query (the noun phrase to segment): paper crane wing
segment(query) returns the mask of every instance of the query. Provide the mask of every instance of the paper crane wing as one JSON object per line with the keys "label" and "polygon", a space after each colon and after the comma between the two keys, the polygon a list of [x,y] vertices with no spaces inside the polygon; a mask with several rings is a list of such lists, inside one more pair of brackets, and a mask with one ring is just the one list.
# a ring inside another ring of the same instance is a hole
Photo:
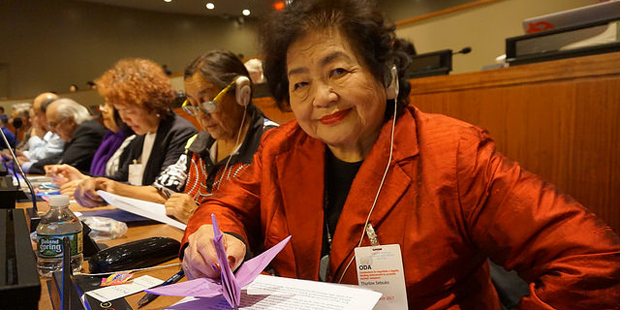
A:
{"label": "paper crane wing", "polygon": [[232,307],[238,306],[240,301],[240,292],[241,288],[253,282],[256,278],[267,266],[284,247],[290,241],[291,235],[268,250],[257,256],[243,263],[234,275],[230,268],[223,243],[223,237],[214,215],[212,215],[212,219],[214,231],[214,237],[213,242],[221,269],[221,279],[202,278],[146,290],[146,292],[160,295],[175,296],[210,297],[223,295]]}

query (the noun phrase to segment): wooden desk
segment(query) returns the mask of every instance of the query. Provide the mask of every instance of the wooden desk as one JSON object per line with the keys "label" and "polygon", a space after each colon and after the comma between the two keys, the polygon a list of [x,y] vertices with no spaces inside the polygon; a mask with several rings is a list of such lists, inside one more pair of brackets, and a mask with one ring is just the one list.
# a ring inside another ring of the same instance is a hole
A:
{"label": "wooden desk", "polygon": [[[164,224],[156,224],[154,225],[130,226],[126,234],[119,238],[112,240],[100,242],[109,246],[113,246],[140,239],[157,236],[169,237],[180,241],[183,235],[183,231]],[[179,270],[180,266],[173,266],[164,268],[146,271],[136,271],[134,277],[138,277],[146,274],[163,280],[167,279]],[[139,309],[150,310],[161,309],[174,303],[181,299],[181,297],[177,297],[161,296],[149,304]],[[41,297],[39,301],[39,309],[44,310],[53,309],[47,287],[46,281],[51,279],[41,277]],[[137,310],[137,301],[146,293],[138,293],[125,298],[133,308]],[[40,202],[38,205],[39,211],[44,214],[49,208],[47,203]],[[83,208],[76,204],[72,204],[69,208],[73,211],[85,211],[90,209]],[[180,259],[176,258],[160,265],[180,263]],[[17,207],[25,209],[31,205],[28,203],[19,203]],[[88,263],[86,260],[83,265],[84,267],[83,273],[88,272]]]}

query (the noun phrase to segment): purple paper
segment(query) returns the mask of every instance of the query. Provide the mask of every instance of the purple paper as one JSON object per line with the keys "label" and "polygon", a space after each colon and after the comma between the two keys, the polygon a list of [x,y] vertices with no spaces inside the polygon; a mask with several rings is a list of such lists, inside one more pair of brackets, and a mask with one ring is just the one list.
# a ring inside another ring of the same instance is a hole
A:
{"label": "purple paper", "polygon": [[236,273],[236,279],[240,287],[244,287],[254,281],[259,274],[264,270],[275,257],[284,247],[288,243],[292,236],[288,236],[288,237],[281,241],[277,244],[259,255],[243,263]]}
{"label": "purple paper", "polygon": [[237,282],[235,277],[230,267],[223,242],[223,234],[220,232],[218,223],[214,214],[211,214],[214,233],[213,244],[217,255],[221,272],[221,279],[222,293],[230,305],[232,307],[236,309],[239,305],[240,300],[241,288]]}
{"label": "purple paper", "polygon": [[268,250],[250,260],[244,262],[235,275],[230,268],[223,244],[223,235],[220,231],[214,215],[212,215],[213,226],[215,236],[213,240],[214,245],[222,273],[221,279],[201,278],[175,284],[146,290],[146,292],[159,295],[174,296],[183,296],[202,297],[206,298],[223,295],[233,308],[240,303],[241,289],[255,280],[260,273],[284,247],[290,240],[291,236],[289,236]]}

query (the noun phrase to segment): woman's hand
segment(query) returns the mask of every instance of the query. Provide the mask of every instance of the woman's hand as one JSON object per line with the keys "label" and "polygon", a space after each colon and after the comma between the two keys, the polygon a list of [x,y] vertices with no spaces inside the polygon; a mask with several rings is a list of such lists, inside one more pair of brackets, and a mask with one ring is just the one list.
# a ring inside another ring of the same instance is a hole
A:
{"label": "woman's hand", "polygon": [[[182,265],[188,279],[193,279],[203,277],[217,278],[220,274],[219,266],[215,266],[218,262],[217,255],[212,241],[214,236],[212,225],[204,224],[195,232],[188,237],[189,244],[185,250]],[[244,243],[234,236],[227,234],[223,234],[223,241],[230,266],[233,271],[239,267],[245,256],[246,248]]]}
{"label": "woman's hand", "polygon": [[176,193],[171,195],[167,201],[165,202],[166,214],[175,218],[184,223],[187,223],[189,219],[194,212],[198,206],[195,202],[192,197],[187,194]]}
{"label": "woman's hand", "polygon": [[56,185],[61,187],[66,183],[73,181],[86,179],[87,177],[74,167],[64,164],[60,165],[45,166],[46,171],[47,173],[48,168],[52,176],[52,182]]}
{"label": "woman's hand", "polygon": [[78,184],[74,192],[74,198],[80,205],[84,207],[91,208],[101,206],[105,204],[103,199],[95,192],[99,190],[109,191],[112,186],[114,181],[104,178],[95,178],[89,177],[84,180]]}
{"label": "woman's hand", "polygon": [[60,191],[62,195],[69,195],[71,200],[74,200],[74,193],[78,186],[83,180],[79,179],[81,180],[75,180],[67,182],[60,186]]}

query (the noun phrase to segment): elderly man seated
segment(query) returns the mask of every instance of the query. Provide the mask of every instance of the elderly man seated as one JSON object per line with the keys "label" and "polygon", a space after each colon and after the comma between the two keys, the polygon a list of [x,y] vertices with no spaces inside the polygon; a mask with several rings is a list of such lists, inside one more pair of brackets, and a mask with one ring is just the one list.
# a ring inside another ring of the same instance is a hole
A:
{"label": "elderly man seated", "polygon": [[62,155],[59,159],[50,158],[41,160],[33,164],[30,169],[29,173],[34,174],[45,174],[44,166],[56,164],[65,164],[73,166],[81,171],[88,172],[90,168],[91,161],[106,131],[104,127],[96,120],[92,118],[87,108],[68,98],[62,98],[54,101],[49,105],[46,111],[46,116],[49,128],[54,133],[58,135],[65,143]]}
{"label": "elderly man seated", "polygon": [[[30,137],[27,142],[27,150],[16,149],[17,159],[25,172],[29,173],[30,167],[39,160],[48,159],[48,161],[58,161],[62,155],[63,148],[65,143],[60,137],[49,130],[46,115],[47,108],[54,100],[58,99],[58,95],[47,92],[39,95],[34,99],[32,107],[32,130],[30,133]],[[10,154],[4,151],[3,156],[10,159]]]}

